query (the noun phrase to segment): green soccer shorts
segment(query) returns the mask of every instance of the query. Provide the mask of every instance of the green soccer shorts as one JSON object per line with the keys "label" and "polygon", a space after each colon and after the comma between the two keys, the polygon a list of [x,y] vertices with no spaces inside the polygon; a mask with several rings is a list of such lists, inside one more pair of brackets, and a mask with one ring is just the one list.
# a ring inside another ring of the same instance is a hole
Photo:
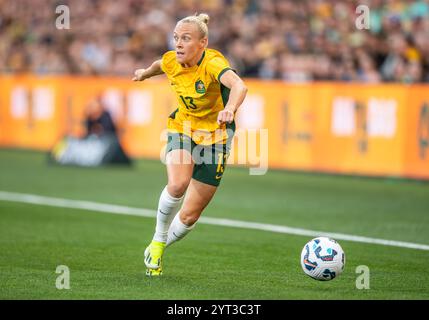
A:
{"label": "green soccer shorts", "polygon": [[195,164],[193,171],[192,178],[203,183],[218,187],[222,178],[230,151],[232,137],[228,138],[226,143],[220,143],[209,145],[200,145],[195,143],[189,136],[182,133],[170,133],[169,131],[167,145],[166,154],[172,150],[183,149],[189,151]]}

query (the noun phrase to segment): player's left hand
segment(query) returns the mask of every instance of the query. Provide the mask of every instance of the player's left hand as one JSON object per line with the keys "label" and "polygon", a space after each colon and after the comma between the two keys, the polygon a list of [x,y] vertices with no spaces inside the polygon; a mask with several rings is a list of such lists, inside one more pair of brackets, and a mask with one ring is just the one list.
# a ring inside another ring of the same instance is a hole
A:
{"label": "player's left hand", "polygon": [[217,122],[221,125],[227,123],[232,123],[234,119],[234,112],[230,110],[225,108],[225,109],[221,111],[218,113]]}

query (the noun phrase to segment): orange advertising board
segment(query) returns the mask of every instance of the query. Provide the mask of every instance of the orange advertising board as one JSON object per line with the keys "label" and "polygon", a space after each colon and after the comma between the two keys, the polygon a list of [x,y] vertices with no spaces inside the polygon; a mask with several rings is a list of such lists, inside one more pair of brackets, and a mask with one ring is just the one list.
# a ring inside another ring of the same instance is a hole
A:
{"label": "orange advertising board", "polygon": [[408,96],[406,118],[406,128],[404,153],[402,154],[404,166],[404,175],[410,178],[429,179],[429,87],[421,85],[413,87]]}
{"label": "orange advertising board", "polygon": [[[429,85],[380,84],[376,85],[333,83],[288,84],[280,81],[245,80],[249,90],[244,104],[237,113],[237,130],[229,163],[258,167],[263,162],[272,168],[366,175],[403,177],[429,179]],[[139,84],[123,78],[6,76],[0,76],[0,146],[48,150],[64,135],[83,136],[85,132],[85,108],[91,100],[100,95],[117,126],[121,142],[126,152],[133,157],[159,158],[165,143],[165,128],[168,115],[177,107],[167,81],[162,76]]]}

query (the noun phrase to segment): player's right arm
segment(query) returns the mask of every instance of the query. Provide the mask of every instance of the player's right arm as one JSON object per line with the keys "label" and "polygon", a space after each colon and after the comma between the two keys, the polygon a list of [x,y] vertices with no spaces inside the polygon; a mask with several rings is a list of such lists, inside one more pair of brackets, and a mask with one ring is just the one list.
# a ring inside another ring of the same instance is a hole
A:
{"label": "player's right arm", "polygon": [[150,67],[146,69],[137,69],[134,74],[135,76],[131,79],[134,81],[142,81],[151,77],[158,75],[165,73],[164,72],[161,67],[161,64],[162,60],[160,59],[155,61],[154,61]]}

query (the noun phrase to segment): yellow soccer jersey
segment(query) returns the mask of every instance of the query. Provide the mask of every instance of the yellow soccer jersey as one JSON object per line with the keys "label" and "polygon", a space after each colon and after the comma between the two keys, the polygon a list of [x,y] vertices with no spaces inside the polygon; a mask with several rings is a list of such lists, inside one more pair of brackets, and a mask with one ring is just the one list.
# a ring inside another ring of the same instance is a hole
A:
{"label": "yellow soccer jersey", "polygon": [[231,69],[227,60],[221,53],[213,49],[205,49],[202,57],[196,66],[188,68],[184,68],[177,62],[175,51],[169,51],[163,55],[162,60],[161,67],[163,71],[167,76],[176,96],[178,103],[178,108],[170,115],[167,126],[169,131],[183,133],[191,136],[195,143],[199,144],[208,145],[224,141],[228,138],[227,131],[227,127],[232,129],[235,125],[220,126],[217,122],[217,118],[219,111],[223,110],[227,102],[229,94],[229,89],[222,85],[219,80],[220,76],[226,71]]}

